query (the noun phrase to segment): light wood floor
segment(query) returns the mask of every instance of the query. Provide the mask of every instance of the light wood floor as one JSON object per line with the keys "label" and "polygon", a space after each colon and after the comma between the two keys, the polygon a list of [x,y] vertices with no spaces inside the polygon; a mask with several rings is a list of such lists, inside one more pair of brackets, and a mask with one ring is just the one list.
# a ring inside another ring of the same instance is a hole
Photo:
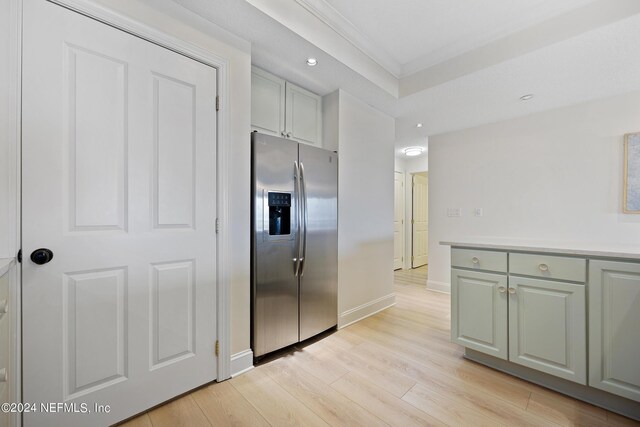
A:
{"label": "light wood floor", "polygon": [[538,426],[557,425],[596,426],[640,425],[631,420],[570,398],[463,359],[461,348],[449,342],[449,295],[425,290],[427,267],[395,273],[397,304],[391,308],[332,334],[319,341],[298,348],[231,380],[210,385],[157,408],[125,424],[129,426],[276,426],[289,425],[312,426],[423,426],[427,425],[472,426]]}

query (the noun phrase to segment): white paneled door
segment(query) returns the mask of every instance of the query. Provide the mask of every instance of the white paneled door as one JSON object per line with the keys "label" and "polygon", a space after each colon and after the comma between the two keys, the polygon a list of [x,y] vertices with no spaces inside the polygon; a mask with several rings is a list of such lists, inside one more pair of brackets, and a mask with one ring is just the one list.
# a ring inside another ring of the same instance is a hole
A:
{"label": "white paneled door", "polygon": [[413,176],[413,198],[412,205],[413,211],[412,230],[412,268],[419,267],[428,263],[428,177],[417,174]]}
{"label": "white paneled door", "polygon": [[394,177],[394,270],[403,268],[404,258],[404,215],[405,211],[404,196],[404,173],[400,172],[395,172]]}
{"label": "white paneled door", "polygon": [[[215,69],[44,0],[24,1],[23,82],[23,402],[50,403],[49,412],[24,413],[25,426],[71,426],[112,424],[216,378],[216,253],[215,249],[216,185],[216,73]],[[48,263],[36,264],[48,258],[39,248],[51,249],[53,257]]]}

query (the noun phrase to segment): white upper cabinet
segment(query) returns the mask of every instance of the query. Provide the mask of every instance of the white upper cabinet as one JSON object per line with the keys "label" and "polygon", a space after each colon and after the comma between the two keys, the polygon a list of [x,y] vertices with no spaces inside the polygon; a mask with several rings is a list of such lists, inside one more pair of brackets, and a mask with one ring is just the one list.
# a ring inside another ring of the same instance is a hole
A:
{"label": "white upper cabinet", "polygon": [[321,146],[322,122],[322,98],[317,95],[283,80],[258,68],[252,67],[252,130],[271,135],[285,137],[299,142],[317,146]]}
{"label": "white upper cabinet", "polygon": [[287,82],[286,85],[286,117],[285,122],[286,136],[299,142],[315,145],[321,145],[322,114],[322,101],[321,97],[306,90]]}
{"label": "white upper cabinet", "polygon": [[285,81],[260,69],[253,67],[251,76],[252,92],[251,116],[252,130],[256,130],[259,132],[276,136],[283,136],[286,134],[285,129]]}

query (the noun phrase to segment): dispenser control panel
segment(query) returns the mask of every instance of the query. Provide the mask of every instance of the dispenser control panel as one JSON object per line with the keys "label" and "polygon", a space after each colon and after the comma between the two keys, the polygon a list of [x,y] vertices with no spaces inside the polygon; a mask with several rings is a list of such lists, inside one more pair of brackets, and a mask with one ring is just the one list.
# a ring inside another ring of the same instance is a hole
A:
{"label": "dispenser control panel", "polygon": [[269,207],[291,207],[291,193],[284,193],[268,192],[268,203]]}
{"label": "dispenser control panel", "polygon": [[269,222],[269,235],[274,236],[291,234],[291,193],[275,192],[268,192]]}

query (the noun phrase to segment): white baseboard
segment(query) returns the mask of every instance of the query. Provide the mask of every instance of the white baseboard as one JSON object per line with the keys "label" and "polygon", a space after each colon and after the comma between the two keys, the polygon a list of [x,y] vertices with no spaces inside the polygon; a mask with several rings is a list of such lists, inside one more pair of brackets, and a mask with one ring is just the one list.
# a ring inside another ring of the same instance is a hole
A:
{"label": "white baseboard", "polygon": [[430,290],[442,292],[446,293],[450,293],[451,291],[450,285],[449,283],[430,280],[427,280],[427,289]]}
{"label": "white baseboard", "polygon": [[230,365],[231,377],[234,377],[250,370],[253,368],[253,353],[251,349],[248,349],[241,352],[232,355]]}
{"label": "white baseboard", "polygon": [[348,310],[338,315],[338,330],[363,319],[379,312],[394,305],[395,305],[395,293],[392,293],[349,310]]}

